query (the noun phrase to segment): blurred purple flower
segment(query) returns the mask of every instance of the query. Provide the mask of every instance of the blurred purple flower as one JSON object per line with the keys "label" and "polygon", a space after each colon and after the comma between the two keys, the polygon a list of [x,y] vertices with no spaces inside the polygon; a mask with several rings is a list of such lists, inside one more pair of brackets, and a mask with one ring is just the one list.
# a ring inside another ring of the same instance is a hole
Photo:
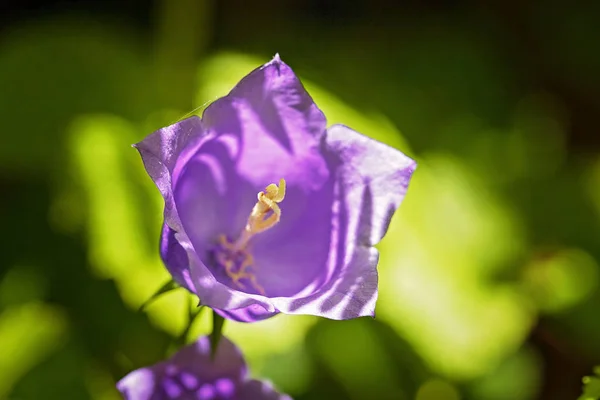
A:
{"label": "blurred purple flower", "polygon": [[344,319],[374,315],[378,283],[377,273],[378,253],[373,246],[384,236],[392,216],[404,197],[416,163],[399,151],[368,138],[340,124],[326,129],[326,119],[288,65],[275,56],[273,60],[250,73],[225,97],[217,100],[204,111],[202,118],[194,116],[157,131],[136,145],[148,172],[165,198],[164,222],[160,247],[163,260],[176,281],[199,296],[201,303],[232,319],[250,322],[270,317],[278,313],[317,315],[333,319]]}
{"label": "blurred purple flower", "polygon": [[270,384],[257,380],[249,379],[246,365],[242,355],[237,347],[225,337],[221,338],[213,360],[210,356],[210,342],[208,337],[201,337],[199,340],[181,349],[170,359],[149,367],[139,369],[130,373],[117,383],[117,387],[123,396],[125,400],[167,400],[171,399],[186,400],[215,400],[219,399],[242,400],[292,400],[289,396],[278,393]]}

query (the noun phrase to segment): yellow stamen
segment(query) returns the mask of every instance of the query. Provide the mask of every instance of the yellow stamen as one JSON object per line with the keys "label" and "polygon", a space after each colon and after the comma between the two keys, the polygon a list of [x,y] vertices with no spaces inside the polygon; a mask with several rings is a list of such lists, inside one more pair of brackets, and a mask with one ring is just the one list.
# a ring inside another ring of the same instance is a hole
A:
{"label": "yellow stamen", "polygon": [[266,187],[265,192],[259,192],[257,196],[258,200],[251,212],[244,230],[234,245],[238,248],[245,248],[251,237],[258,233],[263,232],[277,224],[281,217],[281,210],[278,205],[285,197],[286,183],[283,178],[279,181],[279,185],[271,184]]}
{"label": "yellow stamen", "polygon": [[[283,178],[279,180],[279,185],[271,184],[266,187],[264,192],[259,192],[257,196],[258,200],[254,206],[243,231],[239,238],[233,243],[229,241],[225,235],[220,235],[218,239],[219,243],[226,252],[217,254],[217,260],[225,269],[226,274],[230,277],[235,285],[244,290],[246,286],[239,280],[244,279],[248,279],[253,287],[264,296],[265,294],[264,288],[258,283],[255,274],[246,270],[254,265],[254,261],[252,256],[246,248],[249,241],[255,234],[263,232],[271,228],[278,223],[281,217],[281,210],[278,204],[284,199],[286,190],[286,183]],[[242,256],[242,262],[236,272],[235,268],[235,258],[240,255]]]}

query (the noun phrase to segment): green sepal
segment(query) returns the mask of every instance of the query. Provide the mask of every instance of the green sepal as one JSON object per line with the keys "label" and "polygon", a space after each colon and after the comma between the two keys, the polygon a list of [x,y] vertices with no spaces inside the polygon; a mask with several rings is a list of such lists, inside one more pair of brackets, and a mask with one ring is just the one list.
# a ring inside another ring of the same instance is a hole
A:
{"label": "green sepal", "polygon": [[188,314],[187,318],[188,322],[186,326],[180,335],[175,339],[174,344],[178,348],[184,345],[188,342],[188,337],[192,327],[195,321],[201,314],[205,307],[200,303],[197,305],[193,305],[192,303],[195,296],[189,296],[188,310]]}
{"label": "green sepal", "polygon": [[155,300],[162,295],[169,292],[174,290],[180,288],[181,286],[173,280],[170,280],[161,287],[148,299],[139,307],[138,312],[142,312]]}

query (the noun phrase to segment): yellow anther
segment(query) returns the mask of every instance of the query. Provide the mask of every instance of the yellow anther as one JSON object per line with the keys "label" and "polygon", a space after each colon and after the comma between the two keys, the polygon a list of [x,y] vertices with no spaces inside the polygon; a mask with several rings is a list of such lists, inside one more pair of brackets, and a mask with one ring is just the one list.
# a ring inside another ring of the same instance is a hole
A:
{"label": "yellow anther", "polygon": [[248,220],[244,230],[238,239],[235,244],[237,248],[244,248],[249,240],[253,235],[269,229],[278,223],[281,217],[281,210],[277,203],[279,203],[284,199],[286,190],[286,184],[283,178],[279,181],[279,185],[271,184],[266,187],[264,192],[259,192],[257,196],[258,201],[254,206]]}
{"label": "yellow anther", "polygon": [[285,180],[281,178],[278,186],[272,183],[266,187],[265,192],[259,192],[257,196],[258,200],[253,209],[248,221],[249,226],[254,221],[264,217],[271,210],[277,217],[277,222],[281,214],[281,211],[277,203],[281,202],[285,196],[286,187]]}
{"label": "yellow anther", "polygon": [[286,181],[282,178],[279,182],[279,187],[275,184],[271,184],[266,187],[265,192],[265,196],[277,203],[282,201],[284,199],[286,190]]}

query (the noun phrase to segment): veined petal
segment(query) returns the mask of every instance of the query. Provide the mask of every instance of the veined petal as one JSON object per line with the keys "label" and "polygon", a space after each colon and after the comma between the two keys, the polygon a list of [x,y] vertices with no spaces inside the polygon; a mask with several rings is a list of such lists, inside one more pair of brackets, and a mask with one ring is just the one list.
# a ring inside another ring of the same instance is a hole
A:
{"label": "veined petal", "polygon": [[335,232],[337,239],[332,241],[331,253],[335,255],[334,260],[333,273],[327,284],[311,295],[290,303],[280,304],[276,307],[281,311],[288,313],[310,313],[334,319],[346,319],[369,315],[374,316],[375,303],[378,295],[377,276],[378,251],[371,246],[379,242],[386,232],[393,215],[405,196],[411,176],[416,167],[416,162],[397,150],[364,136],[343,125],[333,125],[327,132],[324,152],[331,170],[335,171],[337,186],[337,220]]}
{"label": "veined petal", "polygon": [[189,264],[186,260],[187,255],[182,246],[183,243],[190,243],[183,229],[173,198],[173,185],[184,166],[187,159],[204,137],[204,131],[199,117],[193,116],[156,131],[134,146],[140,154],[147,172],[158,188],[165,200],[164,221],[160,243],[160,253],[163,260],[176,282],[189,289],[193,288],[189,278]]}
{"label": "veined petal", "polygon": [[319,152],[320,142],[326,131],[326,119],[289,66],[276,56],[272,61],[258,68],[242,79],[228,95],[212,103],[203,114],[204,128],[211,134],[222,136],[221,140],[226,141],[239,174],[261,191],[267,184],[278,182],[281,177],[285,178],[289,186],[298,186],[304,190],[319,189],[328,176],[327,167]]}
{"label": "veined petal", "polygon": [[[342,125],[335,125],[326,131],[324,117],[291,69],[277,57],[250,73],[227,96],[216,101],[205,110],[202,120],[192,117],[156,132],[137,145],[147,170],[165,198],[165,222],[161,239],[161,255],[175,280],[199,296],[202,303],[231,319],[250,322],[269,317],[279,312],[318,315],[334,319],[344,319],[373,314],[377,295],[377,252],[373,247],[385,234],[392,216],[404,197],[416,163],[397,150],[368,138]],[[241,234],[259,193],[269,184],[278,182],[282,177],[287,181],[286,198],[281,204],[281,219],[277,225],[254,236],[242,255],[237,248],[225,257],[241,257],[241,261],[225,258],[217,246],[222,235],[230,246]],[[232,262],[247,267],[250,259],[253,277],[261,284],[249,289],[233,279],[231,274]]]}
{"label": "veined petal", "polygon": [[385,234],[387,230],[392,217],[404,198],[412,175],[416,168],[416,162],[396,149],[362,135],[343,125],[334,125],[328,129],[326,139],[327,157],[331,166],[337,164],[337,178],[342,187],[345,206],[349,210],[348,231],[355,232],[357,236],[349,241],[365,246],[371,246],[377,244]]}
{"label": "veined petal", "polygon": [[[243,230],[258,193],[268,185],[284,178],[287,184],[287,196],[281,206],[283,217],[276,227],[253,238],[252,243],[256,275],[269,296],[289,296],[299,293],[318,275],[318,268],[327,260],[332,179],[321,149],[326,123],[324,115],[317,107],[289,66],[276,57],[272,61],[255,70],[239,82],[229,95],[214,102],[204,111],[202,125],[207,138],[198,146],[175,183],[174,194],[175,203],[185,231],[199,259],[192,268],[197,275],[196,290],[203,303],[217,309],[232,310],[233,303],[222,303],[227,296],[209,291],[221,291],[206,274],[216,275],[219,281],[227,280],[211,267],[210,252],[220,234],[235,240]],[[274,256],[293,252],[297,254],[287,262]],[[236,293],[227,293],[231,297],[236,297]]]}
{"label": "veined petal", "polygon": [[[362,246],[355,249],[352,259],[346,265],[340,265],[334,276],[323,286],[309,295],[293,297],[261,298],[255,298],[247,297],[245,302],[236,303],[237,308],[226,310],[215,310],[225,317],[241,322],[253,322],[268,318],[279,312],[298,315],[314,315],[336,320],[343,320],[366,316],[374,316],[376,303],[378,295],[378,283],[377,266],[379,255],[377,249],[371,247],[367,248]],[[277,312],[269,311],[268,307],[272,307]]]}
{"label": "veined petal", "polygon": [[410,179],[416,167],[416,163],[404,154],[384,144],[366,137],[342,125],[335,125],[329,129],[325,141],[324,153],[336,182],[336,192],[332,215],[332,235],[329,244],[330,259],[327,264],[320,265],[323,283],[312,292],[302,296],[263,298],[252,301],[243,306],[241,302],[236,304],[237,309],[221,312],[228,317],[243,322],[267,318],[272,315],[269,306],[280,312],[291,314],[307,314],[321,316],[332,319],[348,319],[363,316],[373,316],[378,293],[378,276],[377,272],[378,252],[373,246],[380,241],[387,229],[393,214],[400,205],[406,193]]}
{"label": "veined petal", "polygon": [[193,144],[200,140],[204,134],[199,116],[192,116],[167,127],[160,129],[148,136],[142,141],[134,145],[140,153],[146,170],[165,199],[165,221],[176,231],[180,231],[180,222],[175,209],[172,194],[172,186],[176,173],[181,167],[186,152],[193,148]]}
{"label": "veined petal", "polygon": [[298,212],[303,205],[293,199],[302,199],[321,189],[330,176],[327,166],[320,152],[321,139],[325,133],[326,122],[323,114],[316,106],[292,70],[276,56],[273,61],[255,70],[241,80],[229,94],[211,104],[205,111],[202,118],[202,125],[207,134],[207,139],[186,162],[186,167],[176,182],[175,201],[186,231],[198,252],[202,253],[203,244],[213,241],[217,235],[223,234],[235,236],[239,235],[256,200],[256,195],[268,185],[285,178],[290,195],[282,207]]}

